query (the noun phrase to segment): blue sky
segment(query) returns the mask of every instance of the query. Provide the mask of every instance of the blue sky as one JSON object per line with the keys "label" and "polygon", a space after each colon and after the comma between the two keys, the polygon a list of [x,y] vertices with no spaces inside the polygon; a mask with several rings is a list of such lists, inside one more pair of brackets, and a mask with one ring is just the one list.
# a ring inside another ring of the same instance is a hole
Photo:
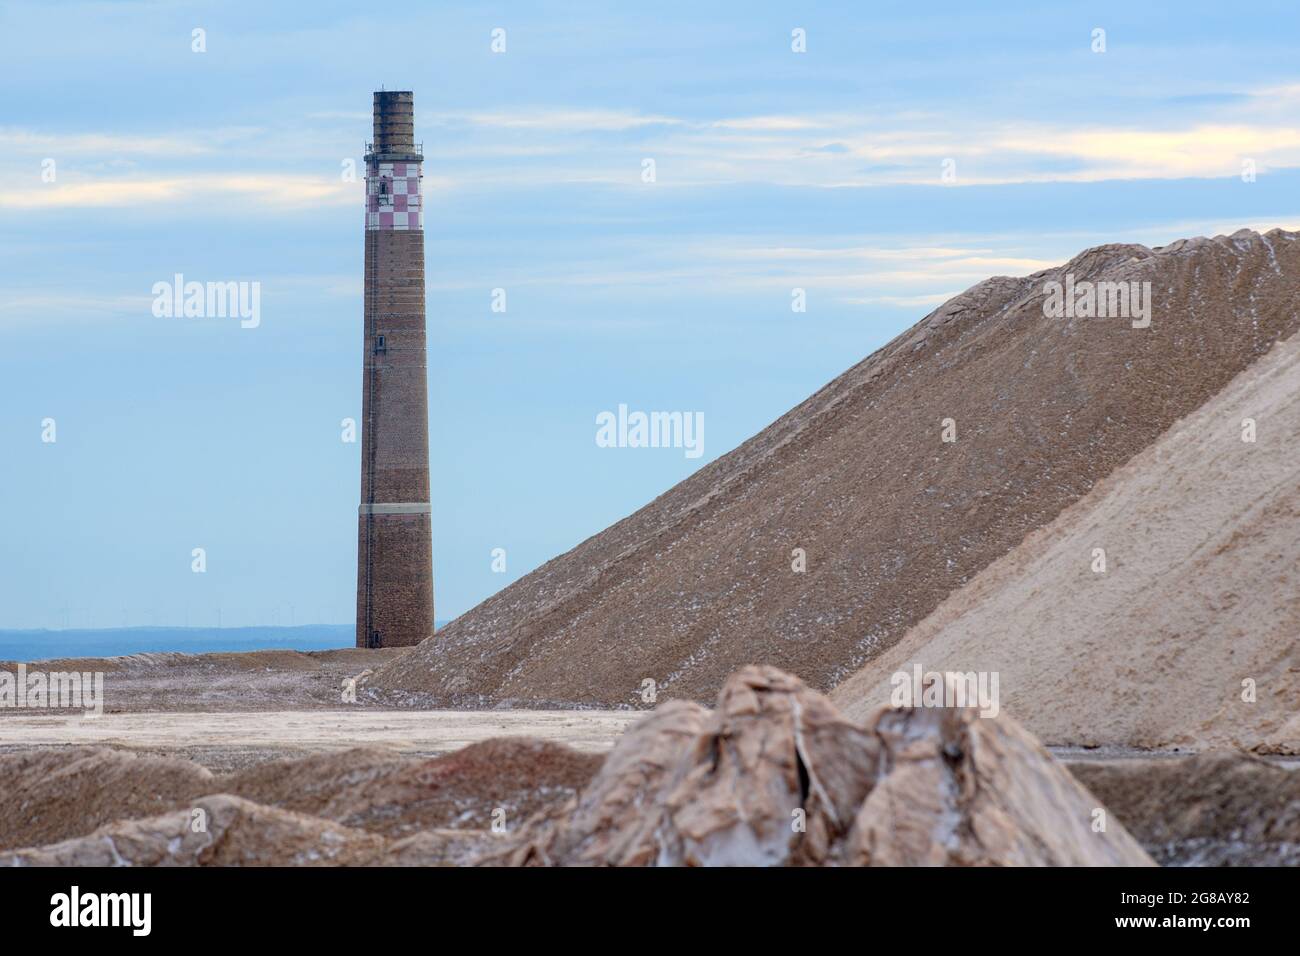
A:
{"label": "blue sky", "polygon": [[[1300,224],[1300,8],[1295,4],[816,4],[404,4],[400,21],[360,3],[6,3],[0,10],[0,528],[0,627],[83,626],[345,622],[353,617],[360,446],[340,441],[340,420],[360,415],[362,187],[341,175],[346,161],[360,162],[373,89],[413,89],[424,148],[437,617],[447,619],[625,515],[742,441],[950,296],[992,274],[1027,275],[1103,241],[1167,242],[1182,236]],[[617,406],[705,413],[705,455],[691,460],[678,449],[598,449],[594,417]],[[201,281],[259,281],[262,323],[154,318],[150,287],[179,273]],[[490,311],[492,289],[507,289],[508,312]],[[207,550],[208,573],[191,573],[194,547]],[[807,312],[791,312],[791,289],[807,290]],[[507,549],[507,573],[490,569],[495,547]],[[806,30],[807,53],[791,51],[793,29]],[[43,419],[56,420],[57,442],[41,441]],[[493,29],[505,29],[506,52],[490,51]],[[193,29],[205,30],[206,53],[192,52]],[[655,159],[656,182],[642,182],[644,159]],[[1094,29],[1105,29],[1105,53],[1092,51]],[[1257,181],[1242,182],[1245,159],[1256,162]]]}

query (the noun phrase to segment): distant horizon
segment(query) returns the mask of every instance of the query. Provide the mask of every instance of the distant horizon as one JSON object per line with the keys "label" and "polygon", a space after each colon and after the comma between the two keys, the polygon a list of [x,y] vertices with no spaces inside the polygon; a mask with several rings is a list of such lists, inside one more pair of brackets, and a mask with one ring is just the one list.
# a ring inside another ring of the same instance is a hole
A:
{"label": "distant horizon", "polygon": [[[355,623],[342,624],[254,625],[231,627],[197,626],[188,627],[160,626],[134,626],[110,628],[0,628],[0,661],[25,662],[66,658],[111,658],[143,653],[238,653],[265,650],[285,650],[308,651],[341,649],[355,647]],[[436,621],[435,633],[449,622]]]}
{"label": "distant horizon", "polygon": [[[48,633],[99,632],[167,630],[184,631],[196,631],[219,630],[227,631],[250,630],[292,630],[308,628],[344,628],[350,630],[355,630],[355,622],[315,622],[311,623],[282,625],[272,624],[246,624],[226,626],[214,625],[132,625],[101,627],[50,627],[22,628],[0,627],[0,636],[16,634]],[[453,619],[437,619],[434,627],[440,627],[450,623]]]}

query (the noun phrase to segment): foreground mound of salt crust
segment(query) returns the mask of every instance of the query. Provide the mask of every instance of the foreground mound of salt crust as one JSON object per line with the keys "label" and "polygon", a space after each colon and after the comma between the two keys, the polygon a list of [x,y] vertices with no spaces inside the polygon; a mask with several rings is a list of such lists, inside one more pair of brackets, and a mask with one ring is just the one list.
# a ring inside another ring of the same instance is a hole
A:
{"label": "foreground mound of salt crust", "polygon": [[[512,584],[409,652],[379,666],[365,687],[394,704],[637,705],[646,678],[666,697],[711,701],[728,674],[749,663],[769,663],[799,673],[818,689],[830,689],[925,618],[940,602],[1213,395],[1277,341],[1300,328],[1300,235],[1276,230],[1263,235],[1243,230],[1234,236],[1187,240],[1162,248],[1114,244],[1088,250],[1061,267],[1020,279],[992,278],[955,298],[758,434],[632,515]],[[1129,318],[1045,318],[1045,283],[1078,281],[1150,282],[1153,305],[1150,328],[1133,328]],[[941,442],[944,419],[952,419],[957,441]],[[803,550],[806,571],[794,571],[795,548]]]}
{"label": "foreground mound of salt crust", "polygon": [[[1232,746],[1264,752],[1300,753],[1300,336],[1285,341],[1072,507],[953,595],[905,637],[834,691],[833,700],[857,719],[890,698],[892,674],[920,665],[927,671],[998,672],[1002,706],[1047,744],[1122,745],[1143,748]],[[1255,442],[1242,441],[1245,419],[1254,421]],[[1105,551],[1106,572],[1094,571],[1096,547]]]}
{"label": "foreground mound of salt crust", "polygon": [[1098,830],[1105,811],[1037,742],[1007,718],[979,718],[973,710],[913,708],[877,711],[862,727],[843,718],[825,697],[775,668],[750,667],[729,678],[712,713],[690,702],[669,702],[625,734],[593,781],[565,812],[536,818],[485,861],[513,865],[881,865],[1151,865],[1148,856],[1113,816]]}

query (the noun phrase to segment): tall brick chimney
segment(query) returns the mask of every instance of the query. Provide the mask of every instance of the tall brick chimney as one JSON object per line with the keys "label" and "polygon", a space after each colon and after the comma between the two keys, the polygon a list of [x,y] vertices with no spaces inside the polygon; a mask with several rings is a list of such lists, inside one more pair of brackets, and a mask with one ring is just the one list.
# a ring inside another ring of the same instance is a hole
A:
{"label": "tall brick chimney", "polygon": [[412,91],[374,92],[372,141],[366,151],[366,202],[361,495],[359,531],[356,646],[383,647],[414,645],[432,634],[434,615],[427,400],[423,212],[421,189],[422,148],[414,142]]}

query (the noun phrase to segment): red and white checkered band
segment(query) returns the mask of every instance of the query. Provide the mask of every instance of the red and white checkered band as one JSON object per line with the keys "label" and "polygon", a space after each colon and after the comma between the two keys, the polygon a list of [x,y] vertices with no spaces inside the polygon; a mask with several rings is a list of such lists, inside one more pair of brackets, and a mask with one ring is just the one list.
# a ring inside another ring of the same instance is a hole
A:
{"label": "red and white checkered band", "polygon": [[367,163],[366,230],[423,230],[423,213],[421,187],[421,164],[414,162],[372,162]]}

